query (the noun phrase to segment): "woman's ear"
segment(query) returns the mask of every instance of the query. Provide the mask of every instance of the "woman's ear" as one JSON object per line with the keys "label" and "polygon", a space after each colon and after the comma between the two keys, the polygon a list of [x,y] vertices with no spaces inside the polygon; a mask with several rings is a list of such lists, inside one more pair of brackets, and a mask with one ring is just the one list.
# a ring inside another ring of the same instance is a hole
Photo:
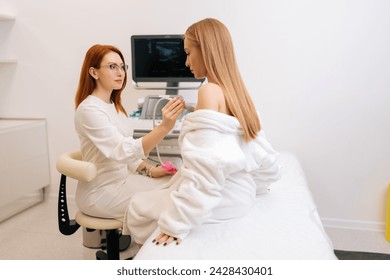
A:
{"label": "woman's ear", "polygon": [[94,67],[90,67],[89,69],[89,73],[96,81],[98,78],[98,74],[95,68]]}

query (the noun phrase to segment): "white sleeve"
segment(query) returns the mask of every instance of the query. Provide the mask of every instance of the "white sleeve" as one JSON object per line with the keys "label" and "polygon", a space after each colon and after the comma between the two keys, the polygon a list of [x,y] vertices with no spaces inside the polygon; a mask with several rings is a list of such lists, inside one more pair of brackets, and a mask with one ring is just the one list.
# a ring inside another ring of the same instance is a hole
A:
{"label": "white sleeve", "polygon": [[265,167],[260,168],[256,170],[251,174],[253,177],[257,187],[256,192],[257,195],[264,194],[268,193],[269,186],[274,182],[275,182],[280,179],[281,174],[280,169],[280,165],[276,162],[275,161],[272,165]]}
{"label": "white sleeve", "polygon": [[201,224],[210,216],[212,211],[219,203],[222,197],[221,192],[225,183],[225,177],[223,172],[223,168],[218,161],[213,159],[210,155],[206,155],[198,151],[191,154],[183,155],[183,160],[187,159],[184,163],[180,171],[182,178],[179,189],[171,193],[171,203],[168,209],[161,213],[158,223],[161,231],[165,233],[182,239],[186,237],[191,229]]}
{"label": "white sleeve", "polygon": [[76,128],[80,134],[89,139],[105,157],[112,159],[118,162],[128,164],[130,170],[134,171],[140,163],[143,158],[145,158],[142,143],[142,138],[135,139],[131,136],[125,137],[112,122],[109,115],[103,110],[98,107],[94,107],[79,107],[76,117]]}
{"label": "white sleeve", "polygon": [[268,193],[268,189],[271,184],[272,183],[280,179],[281,175],[280,165],[278,164],[279,153],[274,150],[269,142],[266,139],[265,134],[262,130],[257,138],[253,142],[253,149],[257,149],[260,156],[257,164],[260,166],[251,173],[253,177],[257,187],[256,194],[261,194]]}

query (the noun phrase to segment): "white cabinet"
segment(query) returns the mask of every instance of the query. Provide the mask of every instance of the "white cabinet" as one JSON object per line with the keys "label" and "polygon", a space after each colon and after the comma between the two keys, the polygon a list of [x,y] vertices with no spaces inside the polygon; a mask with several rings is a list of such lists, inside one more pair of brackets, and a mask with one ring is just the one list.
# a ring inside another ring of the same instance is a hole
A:
{"label": "white cabinet", "polygon": [[0,119],[0,221],[4,220],[42,201],[43,201],[44,187],[49,186],[50,181],[49,174],[49,164],[46,125],[46,120],[6,119]]}
{"label": "white cabinet", "polygon": [[[0,25],[4,25],[15,20],[15,18],[13,15],[5,14],[0,12]],[[13,58],[10,58],[4,57],[4,55],[2,51],[0,51],[0,64],[13,64],[17,62],[17,60]],[[3,28],[0,27],[0,41],[4,41],[5,39],[2,37],[6,34],[2,32],[8,31]],[[1,43],[0,46],[1,48]]]}

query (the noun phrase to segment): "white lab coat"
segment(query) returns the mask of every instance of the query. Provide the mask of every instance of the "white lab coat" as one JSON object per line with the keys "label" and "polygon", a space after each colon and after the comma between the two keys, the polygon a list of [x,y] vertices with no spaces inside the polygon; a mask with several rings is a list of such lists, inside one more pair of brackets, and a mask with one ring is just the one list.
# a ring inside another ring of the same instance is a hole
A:
{"label": "white lab coat", "polygon": [[79,136],[83,160],[91,162],[95,164],[97,168],[97,177],[90,182],[79,182],[76,193],[76,202],[79,209],[86,214],[94,216],[110,218],[123,218],[130,199],[134,193],[160,187],[165,182],[170,178],[152,179],[135,173],[136,169],[145,157],[142,145],[142,138],[133,139],[133,129],[127,116],[121,112],[117,112],[113,103],[109,104],[97,97],[90,95],[78,106],[75,115],[75,128]]}

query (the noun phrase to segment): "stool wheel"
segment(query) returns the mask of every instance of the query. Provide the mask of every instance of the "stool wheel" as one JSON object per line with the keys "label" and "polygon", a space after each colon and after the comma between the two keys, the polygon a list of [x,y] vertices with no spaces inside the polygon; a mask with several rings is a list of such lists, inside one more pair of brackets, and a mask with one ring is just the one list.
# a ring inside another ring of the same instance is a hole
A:
{"label": "stool wheel", "polygon": [[129,248],[129,247],[131,243],[131,236],[127,235],[121,235],[119,239],[119,249],[120,251],[124,251]]}

